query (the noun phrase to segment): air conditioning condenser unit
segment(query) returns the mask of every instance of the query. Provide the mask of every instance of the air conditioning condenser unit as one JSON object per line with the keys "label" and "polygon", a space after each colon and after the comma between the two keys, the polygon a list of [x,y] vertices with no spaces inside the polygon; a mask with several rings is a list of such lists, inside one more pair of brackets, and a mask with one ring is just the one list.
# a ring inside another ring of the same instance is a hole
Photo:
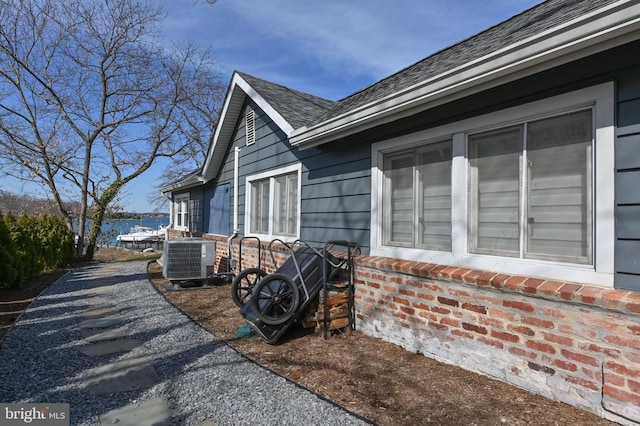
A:
{"label": "air conditioning condenser unit", "polygon": [[164,241],[162,258],[163,276],[170,281],[206,280],[208,277],[208,267],[215,267],[216,257],[216,242],[199,238],[179,238]]}

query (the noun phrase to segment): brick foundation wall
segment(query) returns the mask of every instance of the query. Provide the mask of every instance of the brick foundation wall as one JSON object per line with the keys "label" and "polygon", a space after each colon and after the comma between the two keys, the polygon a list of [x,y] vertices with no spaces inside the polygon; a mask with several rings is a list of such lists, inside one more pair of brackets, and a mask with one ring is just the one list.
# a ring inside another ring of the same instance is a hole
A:
{"label": "brick foundation wall", "polygon": [[632,424],[640,421],[640,294],[591,286],[515,276],[430,264],[364,256],[356,258],[356,303],[357,327],[361,332],[397,344],[411,351],[493,377],[531,391],[596,413],[611,420]]}
{"label": "brick foundation wall", "polygon": [[[365,334],[394,343],[410,351],[492,377],[542,395],[594,412],[603,417],[625,424],[640,424],[640,293],[610,289],[573,283],[553,281],[394,259],[358,255],[355,259],[356,328]],[[257,242],[245,239],[242,252],[242,269],[257,266]],[[262,243],[261,267],[270,274],[275,270],[267,245]],[[204,236],[217,241],[218,258],[228,258],[227,238]],[[238,260],[239,246],[236,238],[233,245],[233,259]],[[286,254],[276,251],[276,260],[279,265],[287,258]]]}

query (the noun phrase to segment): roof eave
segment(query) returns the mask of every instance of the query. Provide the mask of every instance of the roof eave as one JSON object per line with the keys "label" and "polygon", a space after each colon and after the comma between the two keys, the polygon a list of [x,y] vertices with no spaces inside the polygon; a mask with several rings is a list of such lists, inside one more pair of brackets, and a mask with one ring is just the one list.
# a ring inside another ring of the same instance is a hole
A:
{"label": "roof eave", "polygon": [[633,0],[622,0],[519,42],[424,81],[407,89],[350,111],[313,126],[296,129],[290,136],[291,144],[302,149],[320,145],[367,129],[388,122],[412,115],[419,111],[431,108],[553,67],[638,39],[640,28],[640,4]]}
{"label": "roof eave", "polygon": [[280,128],[284,132],[288,135],[293,131],[293,127],[239,74],[235,72],[230,83],[221,115],[220,125],[216,129],[212,145],[209,150],[207,157],[202,169],[202,176],[205,182],[212,180],[217,176],[218,171],[221,166],[229,144],[233,135],[238,118],[245,101],[247,97],[251,98]]}

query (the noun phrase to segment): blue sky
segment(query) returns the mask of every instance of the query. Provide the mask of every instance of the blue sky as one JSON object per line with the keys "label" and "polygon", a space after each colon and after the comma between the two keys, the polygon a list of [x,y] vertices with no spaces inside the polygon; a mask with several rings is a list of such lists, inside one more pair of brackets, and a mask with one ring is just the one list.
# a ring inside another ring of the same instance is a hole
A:
{"label": "blue sky", "polygon": [[[155,0],[168,14],[162,30],[167,44],[189,40],[210,48],[219,62],[226,85],[236,70],[318,96],[334,100],[345,97],[440,50],[501,22],[537,4],[541,0],[219,0],[213,7],[202,0]],[[158,197],[154,189],[164,164],[158,164],[126,187],[120,201],[126,211],[146,212],[151,210],[149,196]],[[6,190],[21,192],[20,188],[9,186]]]}

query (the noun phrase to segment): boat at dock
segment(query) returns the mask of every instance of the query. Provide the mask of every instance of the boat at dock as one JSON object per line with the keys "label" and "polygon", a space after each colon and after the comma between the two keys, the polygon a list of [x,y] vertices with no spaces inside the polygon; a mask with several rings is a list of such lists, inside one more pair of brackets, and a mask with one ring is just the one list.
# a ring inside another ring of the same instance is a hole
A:
{"label": "boat at dock", "polygon": [[166,227],[160,226],[157,230],[147,226],[136,225],[131,228],[129,233],[117,235],[116,239],[118,243],[122,243],[124,244],[129,243],[133,244],[158,242],[164,240]]}

